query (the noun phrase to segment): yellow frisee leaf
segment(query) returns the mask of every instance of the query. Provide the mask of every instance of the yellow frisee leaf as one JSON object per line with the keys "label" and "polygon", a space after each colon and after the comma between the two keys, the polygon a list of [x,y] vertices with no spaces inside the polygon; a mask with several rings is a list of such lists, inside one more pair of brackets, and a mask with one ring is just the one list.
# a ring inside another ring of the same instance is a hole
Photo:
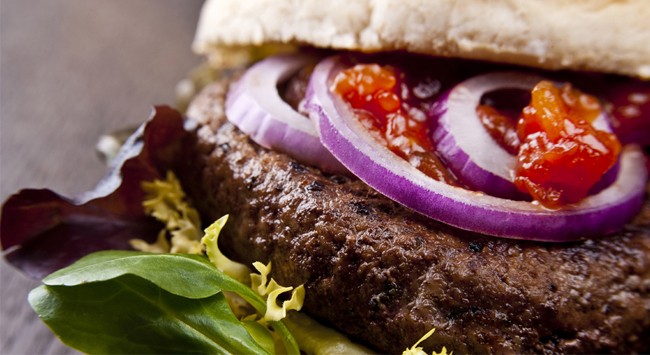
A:
{"label": "yellow frisee leaf", "polygon": [[270,268],[271,264],[269,263],[268,267],[258,261],[253,263],[253,267],[259,272],[259,274],[251,273],[250,276],[251,284],[251,288],[260,295],[266,295],[266,290],[268,279],[267,281],[267,276],[270,272]]}
{"label": "yellow frisee leaf", "polygon": [[205,250],[210,261],[220,270],[229,276],[243,283],[248,285],[250,281],[250,270],[246,265],[233,261],[225,256],[220,250],[218,246],[218,238],[221,231],[228,219],[228,215],[225,215],[204,230],[205,234],[201,240],[201,244],[205,245]]}
{"label": "yellow frisee leaf", "polygon": [[[285,318],[288,310],[294,310],[299,311],[302,307],[304,300],[305,293],[303,284],[294,289],[291,287],[282,287],[277,284],[275,280],[272,279],[267,290],[268,291],[267,306],[267,310],[264,318],[268,321],[276,321]],[[278,306],[277,299],[280,293],[292,291],[290,300],[282,302],[282,306]]]}
{"label": "yellow frisee leaf", "polygon": [[157,241],[151,244],[139,239],[135,239],[130,241],[133,248],[137,250],[164,253],[168,252],[178,253],[201,254],[202,250],[200,239],[202,235],[200,217],[198,211],[191,207],[179,182],[173,172],[168,171],[165,180],[156,180],[142,183],[141,187],[145,193],[145,197],[142,203],[145,213],[154,217],[165,225],[158,237]]}
{"label": "yellow frisee leaf", "polygon": [[163,229],[159,233],[156,242],[150,244],[140,239],[133,239],[129,241],[129,242],[133,249],[146,252],[157,253],[167,253],[170,249],[170,245],[167,238],[167,231]]}
{"label": "yellow frisee leaf", "polygon": [[[271,269],[271,263],[265,265],[256,261],[253,265],[260,274],[251,273],[250,276],[252,289],[262,296],[266,296],[267,304],[267,309],[263,319],[266,321],[277,321],[286,317],[287,311],[292,310],[300,311],[304,302],[305,292],[303,284],[295,288],[291,287],[285,287],[281,286],[273,279],[267,282]],[[277,300],[278,296],[283,293],[291,291],[291,299],[282,302],[282,307],[278,305]]]}
{"label": "yellow frisee leaf", "polygon": [[[280,286],[276,281],[268,277],[271,271],[271,263],[265,265],[260,262],[253,263],[253,267],[260,273],[251,273],[249,268],[246,265],[233,261],[225,256],[220,250],[218,246],[218,238],[228,219],[228,215],[225,215],[204,230],[205,234],[201,241],[205,248],[205,251],[209,259],[219,270],[243,283],[248,285],[261,296],[266,298],[267,304],[267,309],[262,318],[263,321],[277,321],[286,317],[287,311],[292,310],[300,310],[303,304],[305,295],[304,285],[296,288]],[[291,295],[290,299],[282,302],[282,306],[278,305],[277,299],[282,293],[291,291]]]}
{"label": "yellow frisee leaf", "polygon": [[[418,347],[419,344],[430,337],[435,331],[435,328],[433,328],[419,339],[411,348],[407,348],[401,355],[428,355],[423,349],[422,347]],[[440,352],[432,352],[432,355],[452,355],[454,352],[447,353],[446,347],[443,346]]]}

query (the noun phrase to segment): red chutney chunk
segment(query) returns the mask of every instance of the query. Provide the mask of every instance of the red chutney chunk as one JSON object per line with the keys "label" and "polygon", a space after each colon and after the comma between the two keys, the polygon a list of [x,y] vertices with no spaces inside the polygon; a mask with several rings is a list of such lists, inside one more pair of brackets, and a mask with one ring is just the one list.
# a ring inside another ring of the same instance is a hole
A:
{"label": "red chutney chunk", "polygon": [[601,112],[601,107],[596,99],[573,88],[568,83],[559,88],[549,81],[540,81],[532,91],[530,104],[524,108],[517,124],[517,133],[521,142],[516,170],[515,183],[520,190],[528,193],[545,207],[555,209],[567,204],[578,202],[587,196],[589,191],[616,162],[622,146],[615,135],[595,128],[592,124]]}
{"label": "red chutney chunk", "polygon": [[479,105],[477,108],[477,114],[481,122],[488,132],[493,140],[494,140],[503,148],[512,155],[516,155],[519,151],[520,143],[516,130],[516,124],[515,120],[503,114],[493,107],[489,105]]}
{"label": "red chutney chunk", "polygon": [[429,137],[425,123],[425,113],[418,108],[408,103],[409,95],[409,89],[403,80],[404,74],[395,67],[375,64],[359,64],[341,71],[334,80],[331,91],[341,96],[353,109],[357,118],[375,139],[402,158],[408,161],[418,169],[433,178],[454,185],[458,184],[434,153],[433,145]]}

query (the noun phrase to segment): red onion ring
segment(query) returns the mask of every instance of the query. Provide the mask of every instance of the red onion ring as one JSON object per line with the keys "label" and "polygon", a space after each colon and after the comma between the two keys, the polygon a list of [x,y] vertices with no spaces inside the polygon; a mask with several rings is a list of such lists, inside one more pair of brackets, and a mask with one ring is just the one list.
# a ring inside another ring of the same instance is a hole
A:
{"label": "red onion ring", "polygon": [[[476,110],[484,94],[501,89],[519,89],[529,91],[544,78],[535,75],[517,72],[493,72],[469,78],[455,86],[434,104],[430,113],[435,125],[432,136],[440,156],[445,162],[450,170],[468,187],[494,196],[511,199],[529,199],[527,195],[519,191],[513,183],[517,158],[508,152],[492,139],[479,118]],[[613,132],[608,124],[607,116],[603,112],[593,123],[598,129]],[[605,181],[611,183],[611,173]]]}
{"label": "red onion ring", "polygon": [[[497,90],[504,89],[519,89],[529,91],[544,78],[535,75],[517,72],[493,72],[469,78],[455,86],[433,105],[430,115],[434,120],[435,127],[431,136],[436,144],[438,153],[451,171],[468,187],[498,197],[521,200],[530,198],[529,196],[519,191],[513,183],[517,157],[511,154],[494,141],[481,122],[476,111],[484,94]],[[593,191],[597,192],[610,185],[615,180],[618,166],[608,171],[597,185]],[[612,133],[607,114],[603,110],[594,122],[595,128]]]}
{"label": "red onion ring", "polygon": [[322,145],[315,128],[310,120],[296,111],[280,97],[277,86],[314,59],[303,55],[282,55],[268,58],[257,63],[248,69],[236,84],[232,86],[227,98],[225,108],[227,118],[242,131],[250,136],[252,140],[264,147],[287,154],[302,163],[315,166],[326,172],[337,173],[344,173],[348,171]]}
{"label": "red onion ring", "polygon": [[374,140],[360,124],[347,104],[339,97],[330,92],[329,85],[342,66],[337,57],[331,57],[319,63],[312,74],[307,94],[305,107],[314,121],[318,122],[321,141],[349,170],[369,185],[390,198],[422,214],[442,222],[462,229],[500,237],[555,242],[572,241],[602,235],[619,229],[639,211],[642,205],[647,176],[643,154],[638,146],[631,145],[624,148],[620,164],[620,173],[613,184],[599,193],[586,198],[578,204],[570,205],[560,210],[548,210],[535,203],[504,199],[465,189],[448,185],[430,178]]}
{"label": "red onion ring", "polygon": [[482,191],[494,196],[512,199],[523,199],[523,194],[519,192],[513,183],[516,158],[509,153],[493,140],[479,119],[476,110],[483,95],[489,92],[501,89],[520,89],[529,91],[542,80],[539,76],[510,72],[499,72],[485,74],[471,78],[453,87],[450,91],[434,104],[431,114],[436,125],[432,135],[433,140],[437,147],[438,153],[450,169],[461,181],[474,190]]}

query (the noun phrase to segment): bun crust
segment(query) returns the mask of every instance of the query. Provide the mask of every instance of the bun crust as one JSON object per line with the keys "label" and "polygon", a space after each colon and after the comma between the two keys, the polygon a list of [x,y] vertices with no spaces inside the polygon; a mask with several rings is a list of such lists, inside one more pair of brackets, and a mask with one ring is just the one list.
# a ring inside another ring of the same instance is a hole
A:
{"label": "bun crust", "polygon": [[503,62],[550,69],[569,69],[608,72],[650,79],[650,3],[646,0],[499,0],[466,1],[444,0],[329,0],[325,2],[316,0],[207,0],[202,11],[193,47],[197,53],[208,55],[224,48],[277,43],[304,44],[327,48],[373,52],[383,50],[405,50],[417,53]]}

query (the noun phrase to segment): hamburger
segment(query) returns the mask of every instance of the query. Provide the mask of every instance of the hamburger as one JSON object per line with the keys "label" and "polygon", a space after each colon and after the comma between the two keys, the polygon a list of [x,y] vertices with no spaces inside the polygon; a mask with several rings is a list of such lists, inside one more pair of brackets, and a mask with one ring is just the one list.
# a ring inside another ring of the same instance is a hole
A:
{"label": "hamburger", "polygon": [[[318,7],[315,2],[207,1],[204,7],[193,47],[221,72],[219,80],[204,87],[190,103],[185,115],[191,136],[183,143],[174,169],[193,204],[207,222],[231,214],[219,243],[228,256],[247,265],[259,260],[274,264],[272,275],[282,285],[305,286],[304,312],[380,353],[402,352],[434,327],[436,332],[419,345],[430,351],[443,344],[456,353],[540,352],[647,352],[650,346],[646,335],[650,327],[650,207],[647,196],[647,172],[639,144],[648,144],[648,118],[608,129],[618,134],[622,152],[580,200],[543,207],[530,196],[495,197],[471,186],[474,174],[452,168],[454,160],[442,153],[427,158],[440,163],[454,179],[421,183],[423,170],[413,166],[405,151],[390,152],[385,131],[362,135],[353,120],[354,135],[325,136],[327,125],[340,128],[336,115],[363,116],[370,106],[351,109],[331,93],[338,73],[350,68],[378,68],[394,74],[413,96],[417,87],[428,93],[409,107],[442,121],[451,110],[448,104],[441,114],[436,103],[449,103],[457,85],[469,90],[471,80],[495,73],[518,73],[513,80],[518,81],[531,76],[569,83],[594,96],[615,123],[618,108],[631,105],[648,115],[640,95],[648,93],[650,30],[645,20],[650,9],[641,2],[498,2],[455,5],[451,2],[341,2]],[[289,62],[298,57],[298,63],[276,83],[281,97],[311,121],[324,149],[302,155],[308,146],[293,139],[291,145],[267,143],[274,135],[242,124],[235,108],[246,105],[236,99],[246,97],[248,76],[261,52],[265,58],[258,64],[268,71],[279,71],[273,61]],[[631,89],[640,103],[617,104],[614,93]],[[518,94],[496,105],[497,111],[509,111]],[[504,100],[486,93],[479,97],[481,105]],[[514,222],[504,219],[488,223],[506,213],[515,215]],[[471,162],[481,160],[476,154],[462,150]],[[426,126],[423,131],[431,136],[439,127]],[[495,199],[513,201],[494,207]],[[415,143],[441,146],[433,140]],[[322,102],[331,95],[335,103]],[[398,184],[402,193],[390,189]],[[501,180],[489,179],[491,186]]]}
{"label": "hamburger", "polygon": [[[212,219],[231,211],[234,222],[225,228],[224,248],[239,261],[271,260],[277,266],[273,274],[283,284],[306,284],[305,311],[381,352],[398,352],[415,343],[430,327],[438,330],[422,345],[431,350],[435,344],[445,344],[458,353],[541,352],[647,352],[649,298],[647,285],[650,238],[647,197],[640,212],[621,229],[589,237],[586,231],[576,241],[554,244],[499,238],[457,228],[421,215],[377,191],[385,186],[362,171],[373,167],[343,160],[358,175],[330,174],[271,149],[262,148],[232,122],[226,100],[230,86],[236,85],[227,81],[207,87],[189,106],[187,118],[198,122],[197,153],[182,177],[194,202]],[[415,60],[401,67],[416,67],[424,77],[430,67],[443,66],[448,71],[476,73],[507,70],[527,71],[571,81],[586,92],[597,92],[598,80],[631,80],[647,90],[650,28],[637,15],[650,11],[642,2],[488,2],[456,4],[452,2],[338,2],[319,7],[310,2],[245,3],[213,1],[205,3],[194,44],[195,50],[209,57],[213,63],[225,63],[235,50],[268,44],[295,44],[304,54],[314,47],[330,49],[326,56],[346,51],[374,53],[358,62],[389,61],[385,56],[405,57],[418,53]],[[304,85],[332,86],[323,81]],[[539,237],[552,239],[557,230]],[[595,73],[617,74],[606,79]],[[471,219],[479,216],[464,214],[460,218]],[[394,178],[387,173],[378,179]]]}

